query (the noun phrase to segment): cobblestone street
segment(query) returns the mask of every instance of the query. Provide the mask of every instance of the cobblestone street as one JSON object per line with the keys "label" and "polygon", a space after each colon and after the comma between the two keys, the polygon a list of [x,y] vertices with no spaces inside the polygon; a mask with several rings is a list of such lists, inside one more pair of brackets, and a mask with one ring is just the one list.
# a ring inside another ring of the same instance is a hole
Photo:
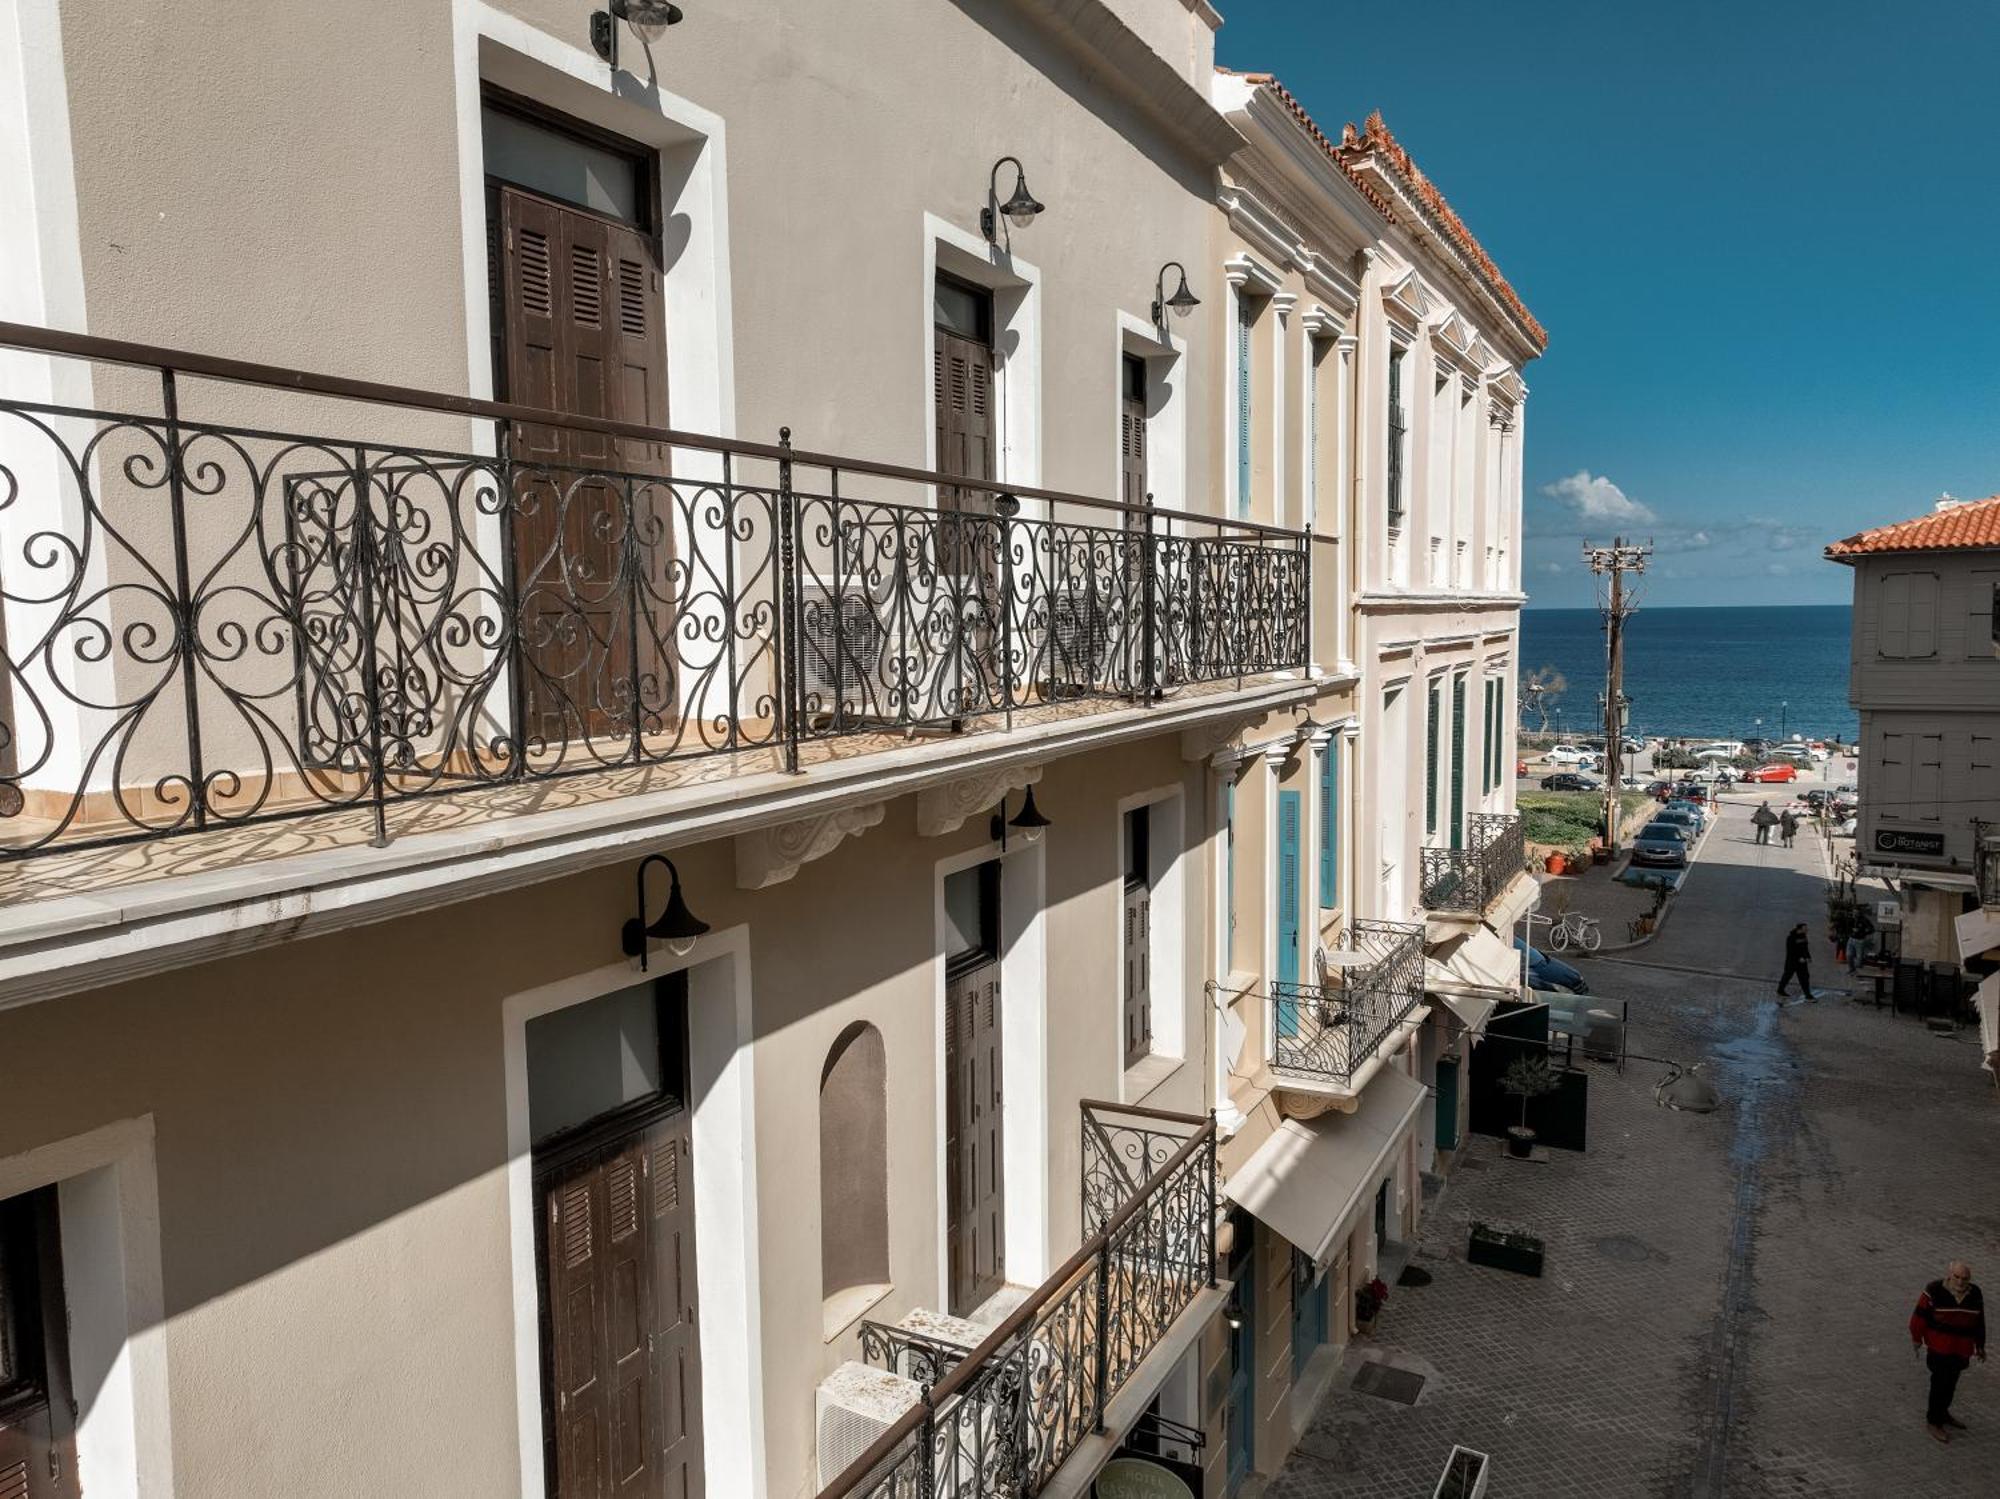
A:
{"label": "cobblestone street", "polygon": [[[1633,1052],[1707,1063],[1724,1105],[1707,1117],[1657,1107],[1660,1065],[1583,1063],[1591,1071],[1590,1150],[1533,1164],[1504,1160],[1496,1141],[1476,1137],[1430,1213],[1414,1258],[1434,1283],[1395,1289],[1373,1339],[1358,1340],[1303,1443],[1268,1492],[1290,1499],[1428,1495],[1454,1441],[1493,1455],[1489,1496],[1991,1495],[2000,1465],[2000,1364],[1972,1367],[1955,1408],[1971,1429],[1947,1448],[1923,1431],[1924,1372],[1904,1328],[1916,1292],[1954,1256],[1968,1257],[1989,1286],[2000,1283],[2000,1102],[1968,1036],[1938,1037],[1915,1020],[1824,992],[1845,982],[1825,947],[1821,852],[1806,837],[1792,850],[1754,844],[1748,818],[1756,797],[1729,800],[1666,930],[1648,947],[1582,964],[1597,996],[1630,1002]],[[1539,1281],[1465,1263],[1464,1244],[1472,1220],[1519,1228],[1547,1240],[1547,1271]],[[1772,993],[1785,929],[1799,919],[1813,930],[1820,1002],[1779,1008]],[[1407,1407],[1348,1389],[1354,1368],[1380,1358],[1427,1376],[1418,1404]]]}

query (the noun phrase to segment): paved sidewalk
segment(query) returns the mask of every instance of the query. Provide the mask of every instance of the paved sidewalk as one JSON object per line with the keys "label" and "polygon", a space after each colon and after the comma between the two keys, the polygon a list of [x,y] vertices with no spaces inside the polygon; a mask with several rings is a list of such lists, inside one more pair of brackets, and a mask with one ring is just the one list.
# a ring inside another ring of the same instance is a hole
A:
{"label": "paved sidewalk", "polygon": [[[1423,1228],[1417,1258],[1434,1283],[1395,1291],[1373,1340],[1358,1344],[1350,1362],[1384,1356],[1429,1376],[1416,1406],[1396,1405],[1338,1384],[1269,1493],[1290,1499],[1428,1495],[1454,1441],[1494,1455],[1490,1499],[1629,1495],[1700,1499],[1776,1496],[1984,1496],[2000,1490],[2000,1361],[1968,1372],[1956,1408],[1972,1432],[1945,1448],[1922,1430],[1923,1370],[1911,1355],[1904,1324],[1917,1291],[1955,1255],[1968,1256],[1990,1289],[2000,1283],[2000,1107],[1969,1040],[1937,1037],[1909,1018],[1838,1000],[1781,1008],[1772,995],[1786,928],[1806,919],[1824,959],[1821,852],[1804,836],[1793,850],[1754,843],[1747,816],[1756,801],[1731,801],[1665,932],[1628,956],[1580,961],[1598,994],[1630,1001],[1635,1052],[1705,1062],[1725,1101],[1713,1116],[1679,1114],[1654,1105],[1657,1064],[1591,1065],[1590,1150],[1538,1165],[1505,1161],[1495,1142],[1477,1139]],[[1537,1281],[1465,1263],[1465,1235],[1474,1219],[1521,1227],[1547,1240],[1547,1273]],[[1817,985],[1845,984],[1828,963]]]}

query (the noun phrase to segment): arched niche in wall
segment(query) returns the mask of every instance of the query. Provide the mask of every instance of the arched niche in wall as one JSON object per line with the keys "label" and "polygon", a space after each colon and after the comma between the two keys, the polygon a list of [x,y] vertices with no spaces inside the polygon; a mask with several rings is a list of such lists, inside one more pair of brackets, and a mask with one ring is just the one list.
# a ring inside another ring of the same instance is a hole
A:
{"label": "arched niche in wall", "polygon": [[823,1314],[829,1337],[847,1326],[888,1289],[886,1065],[882,1035],[873,1025],[858,1021],[843,1030],[830,1049],[822,1070],[819,1100],[819,1136]]}

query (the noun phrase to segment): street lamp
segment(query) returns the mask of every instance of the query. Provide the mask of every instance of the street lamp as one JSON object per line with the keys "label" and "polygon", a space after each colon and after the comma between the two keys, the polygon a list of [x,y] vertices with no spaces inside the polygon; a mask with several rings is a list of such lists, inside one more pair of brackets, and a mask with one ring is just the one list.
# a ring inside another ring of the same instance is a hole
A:
{"label": "street lamp", "polygon": [[[663,939],[676,956],[686,956],[693,948],[698,937],[711,928],[693,914],[685,903],[676,866],[663,855],[653,854],[642,860],[637,871],[637,915],[623,924],[620,946],[626,955],[639,957],[641,971],[647,970],[647,939]],[[647,868],[656,863],[664,866],[670,878],[670,888],[667,903],[659,918],[648,924],[645,917],[645,876]]]}
{"label": "street lamp", "polygon": [[1032,224],[1036,216],[1044,211],[1044,205],[1033,197],[1026,186],[1024,169],[1018,158],[1008,154],[995,162],[989,175],[988,204],[980,210],[980,226],[983,237],[990,243],[996,242],[998,227],[993,205],[998,202],[997,184],[1000,169],[1011,162],[1016,172],[1016,180],[1012,193],[1006,202],[999,205],[999,213],[1017,228],[1025,228]]}

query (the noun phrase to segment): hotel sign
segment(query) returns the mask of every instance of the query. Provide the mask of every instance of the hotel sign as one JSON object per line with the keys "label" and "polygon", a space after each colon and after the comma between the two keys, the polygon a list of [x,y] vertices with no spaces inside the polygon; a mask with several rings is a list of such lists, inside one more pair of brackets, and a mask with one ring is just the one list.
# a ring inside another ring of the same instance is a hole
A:
{"label": "hotel sign", "polygon": [[1940,858],[1945,856],[1945,836],[1944,832],[1906,831],[1876,829],[1874,836],[1873,849],[1877,854]]}

